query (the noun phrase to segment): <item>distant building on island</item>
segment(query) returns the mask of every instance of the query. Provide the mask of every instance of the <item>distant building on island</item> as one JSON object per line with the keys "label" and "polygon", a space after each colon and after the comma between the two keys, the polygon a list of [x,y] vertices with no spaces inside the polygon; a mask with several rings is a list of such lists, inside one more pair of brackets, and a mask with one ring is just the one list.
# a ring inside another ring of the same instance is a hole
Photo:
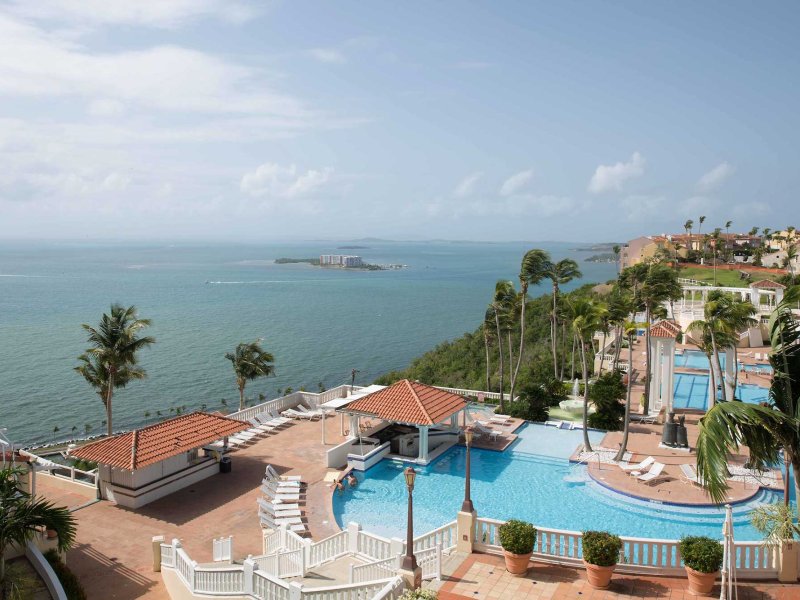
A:
{"label": "distant building on island", "polygon": [[353,267],[362,267],[364,264],[360,256],[350,255],[320,255],[320,266],[326,266]]}

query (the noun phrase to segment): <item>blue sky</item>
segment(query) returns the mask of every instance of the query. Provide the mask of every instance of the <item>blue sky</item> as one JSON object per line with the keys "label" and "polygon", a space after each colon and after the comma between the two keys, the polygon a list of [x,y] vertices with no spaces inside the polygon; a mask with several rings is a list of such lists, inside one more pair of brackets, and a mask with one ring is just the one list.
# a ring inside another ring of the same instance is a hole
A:
{"label": "blue sky", "polygon": [[152,3],[111,0],[0,0],[0,236],[14,238],[141,238],[269,240],[290,238],[499,239],[602,241],[681,229],[685,219],[706,215],[708,229],[733,219],[734,228],[800,226],[797,133],[800,129],[800,7],[797,3],[707,2],[369,2],[249,2],[245,0],[162,0]]}

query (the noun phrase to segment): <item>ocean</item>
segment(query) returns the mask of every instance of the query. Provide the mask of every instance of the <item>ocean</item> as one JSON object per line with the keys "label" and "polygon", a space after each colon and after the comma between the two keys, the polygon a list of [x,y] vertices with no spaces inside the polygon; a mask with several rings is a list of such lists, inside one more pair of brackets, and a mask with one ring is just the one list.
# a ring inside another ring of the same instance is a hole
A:
{"label": "ocean", "polygon": [[[351,369],[358,369],[356,384],[366,384],[387,371],[404,368],[415,357],[478,326],[498,278],[516,280],[522,254],[533,246],[548,249],[556,259],[570,256],[578,261],[585,278],[564,287],[568,289],[585,282],[602,282],[614,277],[615,265],[583,262],[592,252],[575,250],[575,243],[488,243],[367,241],[362,249],[337,249],[347,242],[306,242],[256,245],[37,243],[0,243],[0,426],[15,443],[34,444],[103,431],[104,408],[98,396],[73,369],[87,345],[82,323],[96,324],[112,302],[136,305],[141,316],[153,320],[148,331],[158,342],[141,353],[141,363],[149,376],[114,394],[114,428],[131,428],[173,414],[176,407],[216,409],[238,405],[238,393],[230,362],[223,357],[240,342],[263,338],[263,346],[275,356],[276,376],[249,383],[247,397],[275,397],[279,389],[305,387],[309,392],[350,382]],[[273,264],[278,257],[315,257],[325,253],[359,254],[370,264],[408,264],[406,269],[381,271],[327,269],[304,264]],[[530,290],[531,296],[549,292],[548,284]]]}

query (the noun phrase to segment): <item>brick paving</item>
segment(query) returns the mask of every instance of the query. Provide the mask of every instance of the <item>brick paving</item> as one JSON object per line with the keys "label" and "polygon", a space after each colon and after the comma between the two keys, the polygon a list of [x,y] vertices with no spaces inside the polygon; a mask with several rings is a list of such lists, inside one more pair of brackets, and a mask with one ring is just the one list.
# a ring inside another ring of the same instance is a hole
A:
{"label": "brick paving", "polygon": [[[533,563],[527,575],[523,577],[512,576],[505,571],[503,557],[481,554],[473,554],[467,556],[451,575],[445,578],[439,590],[439,600],[620,600],[652,598],[671,600],[688,600],[696,597],[688,593],[686,578],[674,577],[650,577],[615,574],[609,590],[595,590],[588,585],[584,570]],[[739,600],[797,600],[800,596],[800,586],[771,583],[746,582],[738,585]],[[711,596],[720,597],[718,585]]]}

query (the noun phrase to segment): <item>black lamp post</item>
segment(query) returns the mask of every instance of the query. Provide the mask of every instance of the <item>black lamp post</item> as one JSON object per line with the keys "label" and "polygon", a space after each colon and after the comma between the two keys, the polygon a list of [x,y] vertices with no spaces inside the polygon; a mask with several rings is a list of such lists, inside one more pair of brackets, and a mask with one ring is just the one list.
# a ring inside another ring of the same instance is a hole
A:
{"label": "black lamp post", "polygon": [[408,505],[406,555],[403,559],[402,568],[408,571],[415,571],[418,565],[413,552],[413,490],[416,472],[412,467],[407,467],[404,471],[404,475],[408,491]]}
{"label": "black lamp post", "polygon": [[472,513],[474,509],[471,499],[471,469],[470,454],[471,442],[473,438],[473,431],[471,427],[467,427],[464,432],[466,445],[466,466],[465,491],[464,500],[460,511]]}

